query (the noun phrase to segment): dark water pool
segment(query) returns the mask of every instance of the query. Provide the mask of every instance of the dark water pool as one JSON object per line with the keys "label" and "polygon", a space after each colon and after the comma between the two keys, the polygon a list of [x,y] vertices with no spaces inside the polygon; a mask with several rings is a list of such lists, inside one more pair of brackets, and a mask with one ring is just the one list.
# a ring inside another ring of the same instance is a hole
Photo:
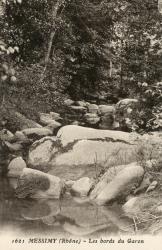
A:
{"label": "dark water pool", "polygon": [[132,220],[124,216],[122,211],[118,205],[114,205],[109,207],[98,207],[77,198],[70,197],[70,195],[65,197],[61,200],[46,200],[18,199],[15,197],[14,190],[11,184],[12,183],[10,179],[0,178],[0,234],[10,231],[13,232],[20,232],[25,235],[38,234],[58,236],[62,235],[67,236],[88,236],[115,235],[124,234],[128,232],[134,232],[132,225]]}

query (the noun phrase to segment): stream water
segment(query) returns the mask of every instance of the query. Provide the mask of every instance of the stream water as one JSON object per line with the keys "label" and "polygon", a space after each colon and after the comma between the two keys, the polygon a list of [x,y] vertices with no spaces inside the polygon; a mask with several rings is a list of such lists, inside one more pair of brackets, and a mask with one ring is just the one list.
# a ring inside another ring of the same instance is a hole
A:
{"label": "stream water", "polygon": [[68,195],[61,200],[51,200],[43,199],[39,200],[25,199],[17,199],[15,196],[13,186],[13,179],[0,178],[0,234],[7,232],[15,232],[25,235],[35,235],[40,234],[44,236],[50,235],[55,236],[62,235],[67,236],[89,236],[89,235],[97,237],[97,236],[106,235],[106,236],[124,234],[128,232],[134,232],[132,225],[132,220],[123,215],[123,212],[119,205],[114,204],[113,206],[101,207],[96,206],[78,198],[74,198]]}

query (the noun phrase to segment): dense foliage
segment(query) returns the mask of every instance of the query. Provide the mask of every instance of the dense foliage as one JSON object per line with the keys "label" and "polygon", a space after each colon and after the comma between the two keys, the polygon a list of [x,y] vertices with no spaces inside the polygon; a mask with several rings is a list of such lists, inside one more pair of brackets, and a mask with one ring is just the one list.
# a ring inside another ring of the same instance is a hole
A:
{"label": "dense foliage", "polygon": [[[0,36],[10,49],[10,61],[12,65],[10,76],[15,84],[9,96],[16,103],[17,96],[21,91],[21,98],[18,99],[18,103],[29,104],[29,100],[35,107],[35,101],[41,108],[45,106],[49,109],[54,105],[60,106],[62,99],[68,94],[75,100],[97,98],[102,95],[106,96],[107,100],[111,102],[116,101],[124,97],[139,98],[141,104],[140,108],[134,116],[135,122],[135,129],[154,129],[158,128],[157,114],[160,112],[162,97],[161,91],[162,71],[162,40],[161,36],[162,22],[162,17],[158,10],[157,0],[136,0],[132,1],[124,0],[77,0],[25,0],[3,0],[4,15],[0,24],[3,27],[0,32]],[[3,65],[1,80],[2,84],[7,75],[4,71],[8,69]],[[12,66],[16,67],[18,80],[14,79],[15,74]],[[12,53],[14,47],[17,49]]]}

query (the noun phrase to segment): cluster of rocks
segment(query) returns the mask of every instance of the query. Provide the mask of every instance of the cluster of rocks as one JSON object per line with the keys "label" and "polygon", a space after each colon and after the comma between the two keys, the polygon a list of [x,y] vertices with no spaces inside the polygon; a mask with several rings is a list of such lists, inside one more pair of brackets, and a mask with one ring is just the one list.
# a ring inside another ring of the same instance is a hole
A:
{"label": "cluster of rocks", "polygon": [[[41,198],[58,199],[67,192],[73,196],[81,197],[93,203],[104,205],[117,199],[124,199],[131,194],[135,194],[140,190],[145,190],[154,186],[153,190],[157,185],[154,180],[145,177],[145,171],[144,167],[140,162],[139,156],[141,152],[144,161],[147,162],[150,169],[152,162],[149,161],[150,153],[150,149],[153,159],[158,159],[158,154],[160,154],[162,146],[161,133],[145,136],[141,136],[137,134],[118,131],[106,130],[99,130],[91,128],[87,128],[74,125],[67,125],[58,130],[56,136],[52,135],[52,131],[48,134],[39,131],[46,131],[48,127],[34,128],[30,128],[17,132],[13,135],[7,130],[8,139],[14,138],[18,135],[23,147],[23,141],[28,140],[30,143],[26,158],[21,154],[21,148],[16,148],[13,140],[3,141],[12,154],[18,152],[8,165],[8,176],[12,182],[17,197],[22,198],[28,197],[35,198]],[[39,134],[40,139],[30,141],[33,133]],[[155,145],[159,146],[156,150]],[[150,144],[147,144],[148,140]]]}
{"label": "cluster of rocks", "polygon": [[137,108],[139,104],[138,100],[136,99],[123,99],[118,102],[115,104],[108,104],[98,105],[83,101],[74,101],[70,99],[65,100],[65,102],[67,108],[67,112],[66,113],[65,118],[68,122],[68,124],[80,125],[81,126],[96,128],[100,129],[119,130],[124,129],[129,130],[130,128],[131,122],[131,118],[133,113]]}
{"label": "cluster of rocks", "polygon": [[[161,209],[159,195],[160,182],[152,172],[154,172],[155,166],[162,167],[160,162],[162,149],[162,133],[158,132],[142,135],[120,131],[113,131],[115,125],[112,124],[119,122],[119,127],[122,119],[130,114],[137,105],[137,100],[126,99],[119,102],[115,105],[99,105],[79,102],[73,103],[69,100],[66,104],[69,110],[73,111],[73,114],[80,118],[73,117],[69,125],[63,126],[65,117],[53,112],[39,114],[39,123],[33,122],[17,112],[16,116],[20,121],[20,130],[13,133],[6,129],[0,130],[0,156],[6,157],[7,175],[10,183],[14,190],[15,195],[20,199],[28,197],[38,201],[41,205],[45,199],[51,207],[51,212],[50,217],[44,216],[41,218],[45,224],[50,225],[53,223],[53,214],[59,219],[61,215],[57,204],[56,208],[52,208],[54,203],[49,201],[54,199],[59,202],[62,197],[73,197],[74,200],[80,203],[87,202],[94,205],[98,205],[104,212],[104,205],[117,201],[122,204],[121,209],[128,217],[133,218],[140,212],[144,213],[147,207],[153,214],[160,213]],[[67,222],[63,225],[65,231],[75,234],[82,235],[99,229],[100,225],[89,227],[72,225]],[[108,211],[106,207],[105,213],[113,222],[118,224],[119,228],[123,228],[123,220],[113,211]],[[27,219],[31,217],[29,211],[25,211],[24,218]],[[150,196],[150,192],[157,192],[157,197]],[[102,224],[101,228],[107,227],[107,224]],[[95,129],[96,123],[99,129]],[[158,206],[154,206],[158,201]],[[71,210],[76,210],[75,206]],[[37,215],[35,219],[40,218]],[[84,118],[84,122],[80,120]]]}

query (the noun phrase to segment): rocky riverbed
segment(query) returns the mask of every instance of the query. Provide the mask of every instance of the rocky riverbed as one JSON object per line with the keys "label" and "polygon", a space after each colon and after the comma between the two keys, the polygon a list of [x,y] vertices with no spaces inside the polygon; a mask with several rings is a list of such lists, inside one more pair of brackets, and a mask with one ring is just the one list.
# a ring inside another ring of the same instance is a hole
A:
{"label": "rocky riverbed", "polygon": [[111,114],[113,122],[109,128],[98,124],[99,128],[86,127],[86,123],[81,126],[74,121],[69,125],[63,126],[63,119],[58,113],[40,114],[40,124],[33,122],[18,114],[22,129],[13,133],[5,128],[0,133],[1,143],[0,147],[1,167],[2,178],[0,182],[1,202],[0,213],[1,233],[7,226],[21,230],[50,232],[54,231],[59,234],[75,235],[79,236],[107,234],[139,234],[143,233],[160,234],[162,226],[162,171],[162,135],[161,131],[143,135],[114,130],[112,126],[115,121],[115,110],[122,106],[129,108],[127,103],[136,104],[136,100],[119,102],[116,107],[103,105],[98,106],[93,104],[77,103],[78,107],[69,102],[66,103],[74,111],[84,113],[84,118],[89,116],[86,110],[92,114],[90,121],[97,120],[100,114]]}

